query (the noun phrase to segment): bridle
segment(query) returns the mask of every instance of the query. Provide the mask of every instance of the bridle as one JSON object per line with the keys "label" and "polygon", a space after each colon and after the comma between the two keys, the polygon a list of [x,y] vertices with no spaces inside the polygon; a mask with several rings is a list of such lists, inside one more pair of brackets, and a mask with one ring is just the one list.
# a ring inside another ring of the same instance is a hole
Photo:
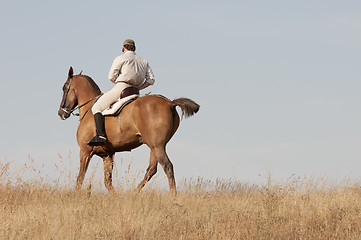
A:
{"label": "bridle", "polygon": [[[66,100],[72,84],[73,78],[74,77],[70,78],[68,86],[65,92],[64,93],[64,99],[63,103],[61,107],[61,110],[70,115],[79,116],[79,113],[74,113],[74,111],[78,110],[82,107],[89,103],[90,102],[94,100],[97,100],[101,95],[95,97],[80,105],[76,106],[70,110],[66,108],[65,107]],[[80,120],[82,120],[86,114],[87,114],[90,109],[90,107],[84,114],[81,118]],[[72,89],[76,98],[77,100],[78,98],[74,89],[73,87]]]}
{"label": "bridle", "polygon": [[[69,111],[66,107],[65,109],[66,99],[67,99],[70,88],[71,87],[73,78],[70,78],[69,84],[68,84],[67,88],[64,93],[63,103],[61,107],[61,110],[70,115],[71,114],[75,115],[74,114],[73,112],[76,110],[75,108],[70,110]],[[76,97],[77,99],[76,93],[73,87],[74,94]]]}

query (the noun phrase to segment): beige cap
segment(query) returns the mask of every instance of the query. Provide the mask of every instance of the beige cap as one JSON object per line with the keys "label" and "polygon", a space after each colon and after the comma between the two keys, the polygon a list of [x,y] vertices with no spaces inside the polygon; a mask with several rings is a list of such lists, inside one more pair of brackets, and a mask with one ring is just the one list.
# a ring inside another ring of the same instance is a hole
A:
{"label": "beige cap", "polygon": [[135,42],[131,39],[126,39],[123,44],[123,46],[126,45],[130,45],[135,46]]}

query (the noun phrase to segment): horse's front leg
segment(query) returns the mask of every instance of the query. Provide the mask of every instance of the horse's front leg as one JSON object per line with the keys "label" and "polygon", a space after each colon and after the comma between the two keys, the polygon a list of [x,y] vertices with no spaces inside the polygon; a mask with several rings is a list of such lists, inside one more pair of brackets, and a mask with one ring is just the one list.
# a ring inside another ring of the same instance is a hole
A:
{"label": "horse's front leg", "polygon": [[112,173],[114,162],[114,154],[113,154],[111,155],[110,155],[103,157],[104,171],[104,183],[106,188],[110,191],[114,190],[114,189],[112,185]]}
{"label": "horse's front leg", "polygon": [[89,165],[90,160],[92,156],[92,151],[88,149],[82,149],[81,147],[80,152],[80,166],[79,173],[77,178],[77,182],[75,188],[76,192],[78,189],[79,191],[84,180],[85,174]]}

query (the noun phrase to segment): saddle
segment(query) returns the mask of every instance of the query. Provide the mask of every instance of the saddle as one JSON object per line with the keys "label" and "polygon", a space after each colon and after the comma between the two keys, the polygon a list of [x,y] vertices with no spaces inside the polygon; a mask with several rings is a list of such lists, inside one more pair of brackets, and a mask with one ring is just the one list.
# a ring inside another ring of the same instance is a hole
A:
{"label": "saddle", "polygon": [[134,87],[127,87],[122,91],[118,100],[112,104],[109,108],[105,109],[102,113],[104,116],[109,115],[118,115],[124,107],[139,97],[140,93],[138,88]]}

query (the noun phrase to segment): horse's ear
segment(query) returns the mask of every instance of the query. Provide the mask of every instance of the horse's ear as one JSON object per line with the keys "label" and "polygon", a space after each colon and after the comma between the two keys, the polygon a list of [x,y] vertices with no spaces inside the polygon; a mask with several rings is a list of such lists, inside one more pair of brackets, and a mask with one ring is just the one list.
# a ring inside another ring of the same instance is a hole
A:
{"label": "horse's ear", "polygon": [[81,75],[82,75],[83,70],[78,74]]}
{"label": "horse's ear", "polygon": [[68,77],[69,79],[73,77],[73,69],[71,66],[69,70]]}

